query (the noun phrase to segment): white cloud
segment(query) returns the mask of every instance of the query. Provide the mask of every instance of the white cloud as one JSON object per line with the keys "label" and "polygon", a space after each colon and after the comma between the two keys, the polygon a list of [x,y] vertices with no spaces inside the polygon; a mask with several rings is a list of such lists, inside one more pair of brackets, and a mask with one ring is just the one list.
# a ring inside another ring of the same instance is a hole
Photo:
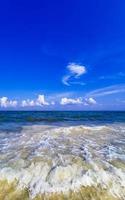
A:
{"label": "white cloud", "polygon": [[24,107],[28,106],[27,100],[22,100],[21,106]]}
{"label": "white cloud", "polygon": [[30,106],[35,106],[35,104],[34,100],[31,100],[29,103]]}
{"label": "white cloud", "polygon": [[9,101],[10,108],[11,107],[16,107],[18,103],[16,100],[13,100]]}
{"label": "white cloud", "polygon": [[49,105],[49,103],[45,100],[45,96],[43,95],[41,95],[39,94],[36,100],[32,100],[26,99],[28,100],[22,100],[21,106],[23,107],[27,107],[40,106]]}
{"label": "white cloud", "polygon": [[[77,79],[81,77],[79,76],[81,76],[87,72],[86,67],[85,66],[73,63],[70,63],[67,67],[68,72],[67,73],[62,79],[63,84],[68,85],[66,86],[71,86],[69,85],[74,84],[73,80],[71,83],[71,79]],[[81,82],[75,82],[75,84],[81,84]]]}
{"label": "white cloud", "polygon": [[90,97],[91,98],[85,99],[86,106],[87,105],[93,105],[97,104],[96,100],[94,98]]}
{"label": "white cloud", "polygon": [[65,97],[61,99],[60,103],[61,105],[74,104],[82,104],[83,102],[82,103],[82,98],[72,99],[74,98],[67,98]]}
{"label": "white cloud", "polygon": [[50,99],[49,102],[46,100],[44,95],[39,94],[37,98],[35,99],[28,99],[20,101],[13,100],[9,100],[8,97],[1,97],[0,100],[0,107],[5,108],[13,107],[13,108],[18,106],[19,108],[22,107],[36,107],[47,106],[51,105],[52,106],[59,105],[60,102],[60,105],[84,105],[82,106],[89,105],[94,105],[96,104],[96,100],[95,99],[91,97],[85,98],[80,97],[76,98],[68,97],[68,95],[67,93],[64,94],[67,94],[67,96],[64,97],[61,93],[61,96],[60,94],[57,100],[55,96],[55,102],[54,99]]}
{"label": "white cloud", "polygon": [[28,100],[23,100],[21,104],[22,107],[31,107],[35,106],[35,104],[34,100],[32,100],[26,99]]}
{"label": "white cloud", "polygon": [[66,77],[65,75],[62,79],[63,84],[69,86],[71,85],[68,83],[68,82],[71,76],[66,75]]}
{"label": "white cloud", "polygon": [[80,65],[73,63],[72,63],[67,66],[67,67],[71,73],[77,77],[81,76],[82,74],[86,73],[86,69],[85,66]]}
{"label": "white cloud", "polygon": [[1,98],[0,99],[0,103],[1,107],[5,107],[5,109],[8,105],[8,98],[7,97],[3,97]]}
{"label": "white cloud", "polygon": [[45,100],[45,96],[43,95],[38,95],[38,97],[36,101],[36,105],[41,106],[45,105],[49,105],[49,103]]}
{"label": "white cloud", "polygon": [[60,104],[63,105],[73,104],[77,105],[81,104],[85,106],[93,105],[97,104],[96,100],[93,98],[92,97],[84,99],[81,97],[75,99],[73,98],[67,98],[65,97],[61,99]]}
{"label": "white cloud", "polygon": [[16,100],[10,100],[6,97],[1,97],[0,100],[0,107],[6,108],[9,107],[16,107],[18,103]]}

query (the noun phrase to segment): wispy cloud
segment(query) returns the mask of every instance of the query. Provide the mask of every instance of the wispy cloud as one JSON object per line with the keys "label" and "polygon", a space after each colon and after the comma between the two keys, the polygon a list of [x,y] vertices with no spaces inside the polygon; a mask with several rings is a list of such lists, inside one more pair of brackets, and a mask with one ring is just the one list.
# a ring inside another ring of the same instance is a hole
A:
{"label": "wispy cloud", "polygon": [[119,73],[105,76],[101,76],[98,78],[102,80],[113,79],[121,79],[125,78],[125,73],[121,72],[119,72]]}
{"label": "wispy cloud", "polygon": [[81,76],[87,72],[86,68],[85,66],[74,63],[70,63],[69,65],[68,63],[67,69],[67,73],[62,79],[63,84],[69,86],[72,84],[85,84],[79,81],[74,81],[72,80],[77,79],[81,77]]}
{"label": "wispy cloud", "polygon": [[125,84],[120,84],[118,85],[114,85],[106,87],[99,89],[97,89],[88,93],[86,96],[89,97],[90,96],[94,97],[98,97],[103,96],[110,95],[118,93],[124,93],[125,91]]}

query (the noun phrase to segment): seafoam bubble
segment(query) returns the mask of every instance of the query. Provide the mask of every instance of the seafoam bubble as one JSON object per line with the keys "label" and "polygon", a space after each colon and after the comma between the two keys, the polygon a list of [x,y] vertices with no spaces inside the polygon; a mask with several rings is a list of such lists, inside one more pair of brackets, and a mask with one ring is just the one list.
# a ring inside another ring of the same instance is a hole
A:
{"label": "seafoam bubble", "polygon": [[16,186],[17,190],[21,190],[28,189],[29,198],[32,199],[39,195],[54,194],[66,194],[70,191],[76,192],[80,190],[81,187],[84,187],[84,192],[90,187],[96,188],[100,187],[102,191],[106,190],[107,195],[111,195],[115,198],[125,199],[125,174],[124,165],[120,166],[113,164],[113,161],[124,162],[124,158],[122,150],[118,150],[124,146],[120,143],[122,146],[115,146],[111,143],[114,138],[122,141],[124,133],[118,134],[117,129],[109,125],[107,126],[69,126],[65,127],[37,125],[28,126],[24,126],[14,140],[13,139],[15,132],[10,137],[6,138],[5,143],[1,148],[2,150],[0,160],[0,181],[7,180],[10,184],[16,181]]}

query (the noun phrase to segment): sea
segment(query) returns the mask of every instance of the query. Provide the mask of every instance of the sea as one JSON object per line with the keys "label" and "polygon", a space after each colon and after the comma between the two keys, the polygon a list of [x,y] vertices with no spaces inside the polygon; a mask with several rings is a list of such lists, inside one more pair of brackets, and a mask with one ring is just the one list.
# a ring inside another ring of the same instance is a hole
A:
{"label": "sea", "polygon": [[125,200],[125,112],[97,111],[30,111],[1,111],[0,114],[0,200],[82,200]]}

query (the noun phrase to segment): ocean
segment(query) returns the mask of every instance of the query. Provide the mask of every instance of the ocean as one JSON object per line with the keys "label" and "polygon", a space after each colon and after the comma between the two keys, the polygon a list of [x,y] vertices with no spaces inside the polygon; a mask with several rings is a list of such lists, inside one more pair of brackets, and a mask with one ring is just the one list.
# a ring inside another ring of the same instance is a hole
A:
{"label": "ocean", "polygon": [[82,200],[125,200],[125,112],[108,112],[110,111],[101,112],[61,111],[11,111],[1,111],[0,114],[0,200]]}

